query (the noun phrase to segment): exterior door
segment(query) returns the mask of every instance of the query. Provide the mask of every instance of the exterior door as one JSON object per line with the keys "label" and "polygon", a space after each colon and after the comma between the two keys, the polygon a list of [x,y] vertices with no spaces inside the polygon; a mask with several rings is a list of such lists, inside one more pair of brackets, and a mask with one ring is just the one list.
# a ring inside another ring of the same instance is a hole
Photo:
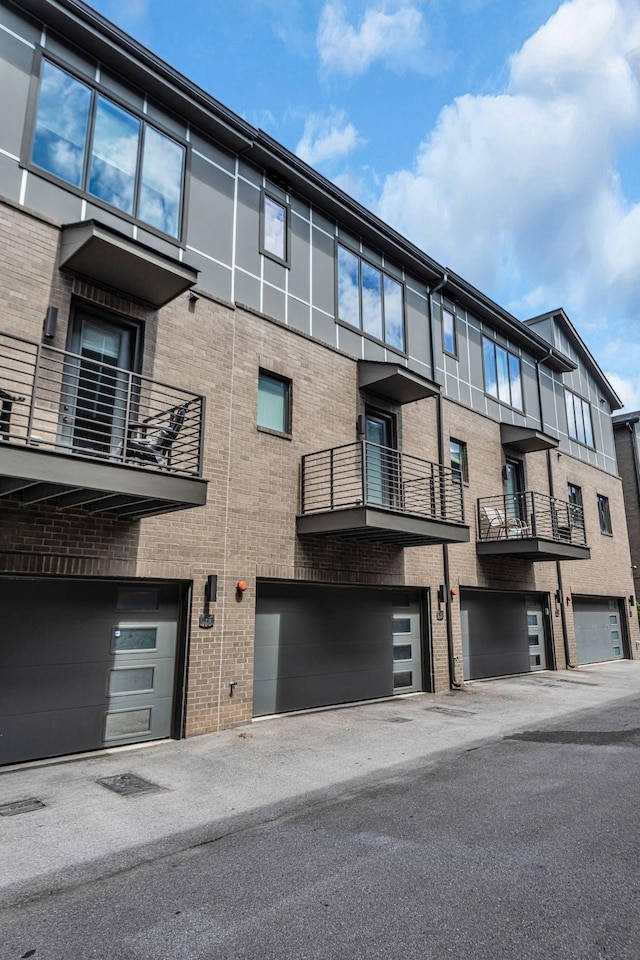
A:
{"label": "exterior door", "polygon": [[400,487],[399,462],[395,444],[395,420],[393,416],[367,410],[365,417],[366,462],[365,467],[366,499],[367,505],[392,507],[396,506]]}
{"label": "exterior door", "polygon": [[[507,520],[520,520],[527,523],[525,497],[524,469],[522,461],[506,459],[505,468],[505,512]],[[506,534],[509,535],[509,527]]]}
{"label": "exterior door", "polygon": [[420,615],[414,606],[405,610],[394,609],[392,620],[394,687],[394,694],[401,694],[419,691],[423,689],[422,680],[422,669]]}
{"label": "exterior door", "polygon": [[70,352],[76,356],[66,359],[62,401],[62,442],[77,451],[90,451],[95,454],[115,455],[122,446],[126,431],[127,401],[130,397],[131,379],[129,372],[134,370],[137,351],[137,331],[135,327],[98,317],[81,311],[76,311],[70,342]]}
{"label": "exterior door", "polygon": [[527,619],[529,652],[530,666],[531,671],[543,670],[546,669],[546,659],[545,636],[542,612],[537,609],[529,608],[526,613]]}

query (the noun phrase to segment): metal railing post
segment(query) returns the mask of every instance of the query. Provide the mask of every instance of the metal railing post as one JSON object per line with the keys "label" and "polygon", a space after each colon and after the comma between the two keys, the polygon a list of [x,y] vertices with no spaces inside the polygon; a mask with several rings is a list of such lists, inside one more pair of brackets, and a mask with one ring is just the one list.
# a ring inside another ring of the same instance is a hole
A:
{"label": "metal railing post", "polygon": [[330,451],[330,509],[333,510],[334,508],[334,447]]}
{"label": "metal railing post", "polygon": [[305,512],[306,475],[305,477],[306,460],[306,456],[303,456],[301,462],[300,489],[300,511],[303,516]]}
{"label": "metal railing post", "polygon": [[27,428],[27,445],[31,444],[37,394],[37,388],[40,366],[42,349],[42,345],[39,343],[36,350],[36,358],[34,367],[33,382]]}
{"label": "metal railing post", "polygon": [[362,501],[365,506],[368,504],[367,488],[367,441],[364,440],[360,441],[361,451],[361,483]]}

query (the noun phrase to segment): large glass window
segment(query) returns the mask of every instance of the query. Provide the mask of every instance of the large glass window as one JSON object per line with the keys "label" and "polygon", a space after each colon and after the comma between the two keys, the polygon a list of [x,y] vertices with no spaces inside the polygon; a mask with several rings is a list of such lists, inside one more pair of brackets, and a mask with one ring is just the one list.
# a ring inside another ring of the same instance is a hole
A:
{"label": "large glass window", "polygon": [[338,280],[338,319],[360,329],[366,334],[403,352],[405,348],[404,319],[404,290],[401,283],[339,244],[337,250]]}
{"label": "large glass window", "polygon": [[591,447],[595,447],[591,415],[591,408],[589,403],[565,388],[565,403],[567,416],[568,434],[572,438]]}
{"label": "large glass window", "polygon": [[43,60],[42,74],[37,108],[31,159],[33,164],[107,204],[171,236],[178,236],[180,231],[185,151],[183,146],[47,60]]}
{"label": "large glass window", "polygon": [[290,415],[291,397],[291,382],[287,380],[262,371],[259,373],[258,392],[257,425],[261,428],[287,434],[291,432],[291,419]]}
{"label": "large glass window", "polygon": [[485,389],[486,393],[503,403],[507,404],[519,410],[524,410],[521,371],[521,362],[519,357],[486,337],[483,337],[483,350]]}

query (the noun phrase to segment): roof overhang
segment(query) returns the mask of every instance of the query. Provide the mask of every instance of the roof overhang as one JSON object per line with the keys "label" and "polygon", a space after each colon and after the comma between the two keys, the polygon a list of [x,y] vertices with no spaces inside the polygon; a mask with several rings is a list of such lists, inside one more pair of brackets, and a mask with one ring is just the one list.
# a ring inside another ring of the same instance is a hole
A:
{"label": "roof overhang", "polygon": [[61,269],[70,270],[100,284],[104,284],[156,308],[162,307],[196,284],[199,273],[195,268],[163,254],[124,235],[93,219],[67,225],[62,228],[61,249],[59,265]]}
{"label": "roof overhang", "polygon": [[500,540],[496,539],[476,542],[476,548],[478,557],[488,556],[527,560],[537,562],[564,560],[590,560],[590,548],[585,545],[576,545],[560,541],[551,540],[539,537],[528,537]]}
{"label": "roof overhang", "polygon": [[462,524],[404,514],[363,506],[297,516],[297,533],[301,536],[325,536],[336,537],[346,540],[363,541],[392,544],[401,547],[470,542],[469,526]]}
{"label": "roof overhang", "polygon": [[358,386],[396,404],[405,404],[438,395],[441,390],[440,385],[408,369],[400,364],[376,361],[358,360]]}
{"label": "roof overhang", "polygon": [[540,430],[502,423],[500,426],[501,442],[503,446],[508,446],[516,450],[526,453],[557,448],[559,444],[558,440]]}

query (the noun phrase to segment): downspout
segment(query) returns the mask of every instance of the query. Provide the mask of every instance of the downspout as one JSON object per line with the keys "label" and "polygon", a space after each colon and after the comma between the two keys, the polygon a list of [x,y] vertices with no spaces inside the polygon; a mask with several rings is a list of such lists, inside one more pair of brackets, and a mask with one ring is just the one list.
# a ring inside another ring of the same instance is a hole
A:
{"label": "downspout", "polygon": [[[566,666],[571,669],[575,669],[576,665],[571,662],[570,658],[567,627],[564,600],[564,593],[561,566],[561,562],[556,559],[556,572],[559,595],[560,595],[560,608],[562,635]],[[542,407],[542,394],[541,389],[539,363],[547,359],[551,356],[552,351],[550,349],[548,355],[536,364],[536,368],[540,410],[541,429],[544,433],[544,423]],[[547,450],[547,467],[549,491],[551,497],[555,497],[552,463],[552,455],[550,450]]]}
{"label": "downspout", "polygon": [[[453,644],[453,631],[451,611],[450,573],[449,562],[448,545],[443,543],[443,574],[445,593],[445,608],[447,643],[449,675],[450,687],[455,688],[462,688],[462,684],[455,679],[455,664]],[[436,383],[435,343],[432,310],[432,296],[444,286],[448,279],[448,273],[445,269],[443,277],[429,292],[428,301],[428,313],[433,379]],[[438,462],[443,465],[445,444],[444,439],[443,404],[443,397],[441,391],[437,396],[436,416],[438,453]]]}

